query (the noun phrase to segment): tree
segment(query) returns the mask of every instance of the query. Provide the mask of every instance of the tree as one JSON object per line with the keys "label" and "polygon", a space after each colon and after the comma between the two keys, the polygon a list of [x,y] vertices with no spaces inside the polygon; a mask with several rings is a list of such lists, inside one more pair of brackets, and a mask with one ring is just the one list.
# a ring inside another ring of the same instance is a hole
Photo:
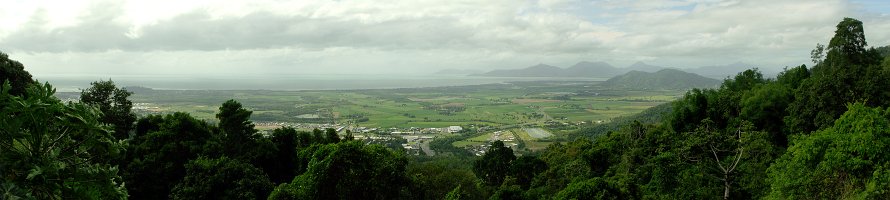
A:
{"label": "tree", "polygon": [[253,123],[250,120],[251,111],[244,109],[240,103],[234,100],[228,100],[220,107],[216,117],[219,121],[218,125],[221,132],[220,138],[224,154],[232,158],[251,160],[249,153],[254,150],[252,148],[256,147],[256,141],[259,137]]}
{"label": "tree", "polygon": [[115,138],[121,140],[130,138],[130,132],[134,127],[134,123],[137,117],[131,111],[133,103],[128,98],[132,93],[124,89],[116,87],[112,80],[104,81],[92,82],[90,88],[81,91],[80,101],[84,103],[98,107],[102,114],[102,122],[113,125]]}
{"label": "tree", "polygon": [[707,90],[694,89],[689,91],[680,99],[674,102],[674,109],[671,113],[668,119],[668,123],[673,130],[677,132],[687,132],[695,130],[698,123],[707,118],[720,118],[710,110],[711,104],[717,104],[716,100],[717,92],[714,90],[705,89]]}
{"label": "tree", "polygon": [[288,182],[294,178],[298,173],[302,171],[303,166],[299,166],[297,159],[298,143],[298,132],[295,128],[288,127],[273,129],[271,139],[275,146],[276,151],[274,165],[272,168],[264,170],[269,176],[274,183],[283,183]]}
{"label": "tree", "polygon": [[225,157],[213,159],[204,157],[190,161],[186,166],[186,175],[181,182],[176,185],[170,195],[170,199],[257,199],[266,198],[274,186],[263,171],[243,162]]}
{"label": "tree", "polygon": [[484,155],[473,164],[473,173],[487,185],[492,186],[497,186],[501,184],[508,174],[512,161],[516,159],[512,149],[505,147],[502,141],[498,140],[498,141],[493,142]]}
{"label": "tree", "polygon": [[447,200],[460,200],[464,196],[461,190],[461,185],[458,185],[458,186],[448,193],[446,195],[444,199]]}
{"label": "tree", "polygon": [[789,115],[784,121],[792,133],[807,133],[831,126],[832,122],[845,111],[845,104],[849,102],[863,102],[869,106],[876,106],[890,103],[890,93],[884,91],[890,87],[890,82],[880,68],[881,57],[875,49],[866,49],[867,45],[861,21],[850,18],[846,18],[837,25],[837,29],[827,48],[827,56],[821,63],[812,69],[812,77],[802,82],[799,91],[795,96],[796,101],[788,107]]}
{"label": "tree", "polygon": [[542,160],[535,156],[522,156],[517,159],[511,163],[510,169],[511,175],[515,177],[517,182],[522,189],[526,190],[530,187],[535,176],[544,171],[547,170],[547,164]]}
{"label": "tree", "polygon": [[814,65],[818,65],[822,62],[825,55],[824,51],[825,49],[824,45],[817,43],[816,48],[811,51],[811,59],[814,64]]}
{"label": "tree", "polygon": [[424,159],[418,158],[409,163],[406,170],[406,174],[411,180],[412,199],[441,199],[460,187],[458,194],[462,199],[481,199],[485,197],[480,188],[476,187],[477,178],[473,174],[471,167],[472,162],[468,159],[464,158],[436,156]]}
{"label": "tree", "polygon": [[378,145],[364,145],[358,141],[320,145],[315,145],[302,151],[311,154],[307,171],[294,179],[291,183],[279,185],[272,193],[268,199],[393,199],[398,197],[408,185],[408,180],[405,176],[405,167],[407,163],[407,159],[404,154],[392,151]]}
{"label": "tree", "polygon": [[341,140],[335,129],[331,128],[327,128],[325,131],[326,139],[327,143],[337,143]]}
{"label": "tree", "polygon": [[727,134],[714,129],[713,123],[706,119],[701,124],[694,134],[695,138],[691,148],[699,148],[692,151],[704,154],[695,156],[702,162],[716,167],[718,179],[722,181],[724,190],[723,199],[729,199],[730,191],[735,179],[736,170],[745,154],[745,150],[744,140],[751,128],[749,124],[743,124],[731,134]]}
{"label": "tree", "polygon": [[806,79],[810,77],[810,72],[805,64],[800,66],[791,68],[792,69],[786,69],[782,72],[778,74],[776,81],[777,82],[784,85],[793,90],[798,89],[802,82]]}
{"label": "tree", "polygon": [[776,160],[774,165],[770,167],[768,171],[771,188],[768,199],[826,199],[830,198],[851,199],[886,199],[889,191],[890,181],[887,169],[890,169],[890,154],[885,153],[890,146],[890,109],[884,110],[877,108],[870,108],[861,103],[857,103],[847,106],[848,110],[832,126],[803,137],[793,143],[788,149],[786,153]]}
{"label": "tree", "polygon": [[614,186],[601,178],[598,177],[583,181],[574,182],[568,186],[565,190],[561,191],[557,194],[555,199],[626,199],[626,197]]}
{"label": "tree", "polygon": [[752,122],[754,126],[769,133],[773,144],[783,147],[787,146],[787,137],[784,128],[783,118],[787,115],[786,109],[793,100],[793,93],[788,87],[782,84],[772,83],[759,86],[750,91],[745,93],[742,98],[740,118]]}
{"label": "tree", "polygon": [[9,92],[10,95],[19,96],[25,93],[27,87],[31,84],[36,83],[32,78],[30,73],[24,70],[23,64],[17,61],[9,59],[8,55],[0,51],[0,84],[6,81],[9,81],[11,85]]}
{"label": "tree", "polygon": [[867,42],[865,37],[863,25],[861,21],[851,18],[844,18],[836,27],[835,35],[831,39],[827,48],[827,53],[826,58],[823,62],[827,63],[829,66],[838,67],[848,65],[866,66],[874,63],[875,61],[874,56],[879,56],[879,53],[875,51],[869,51],[867,48]]}
{"label": "tree", "polygon": [[7,81],[0,89],[0,178],[0,187],[4,188],[3,198],[15,199],[20,198],[53,199],[71,198],[80,199],[126,199],[127,192],[120,177],[117,173],[117,167],[104,161],[120,152],[125,145],[113,139],[107,126],[101,124],[98,111],[91,107],[80,103],[65,104],[53,96],[56,91],[48,84],[31,84],[20,97],[10,93],[14,87]]}
{"label": "tree", "polygon": [[163,199],[168,197],[174,185],[186,175],[185,165],[191,160],[203,155],[214,154],[212,144],[208,142],[212,139],[212,126],[204,121],[198,120],[186,113],[177,112],[163,116],[151,116],[141,119],[136,126],[140,127],[136,137],[131,141],[131,145],[127,150],[127,165],[122,167],[129,191],[132,199]]}

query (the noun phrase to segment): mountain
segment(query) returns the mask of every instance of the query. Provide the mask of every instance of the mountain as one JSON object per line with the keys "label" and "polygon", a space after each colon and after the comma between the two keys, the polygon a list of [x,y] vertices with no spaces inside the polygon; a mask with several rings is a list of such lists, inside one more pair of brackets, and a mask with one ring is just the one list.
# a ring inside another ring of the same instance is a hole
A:
{"label": "mountain", "polygon": [[466,75],[483,73],[484,72],[480,70],[468,69],[443,69],[432,74],[439,75]]}
{"label": "mountain", "polygon": [[622,74],[627,70],[616,68],[604,62],[580,62],[566,69],[544,64],[540,64],[522,69],[499,70],[495,70],[485,73],[475,75],[478,76],[503,77],[586,77],[607,78]]}
{"label": "mountain", "polygon": [[649,65],[640,61],[633,64],[624,69],[628,71],[633,71],[652,72],[656,72],[666,68],[663,67],[651,65]]}
{"label": "mountain", "polygon": [[566,69],[562,70],[563,77],[600,77],[604,78],[611,77],[625,73],[626,71],[623,69],[616,68],[609,64],[604,62],[585,62],[580,62]]}
{"label": "mountain", "polygon": [[663,69],[654,73],[639,71],[631,71],[623,75],[617,76],[607,80],[601,85],[609,87],[629,89],[676,89],[678,90],[694,88],[708,88],[717,86],[720,82],[719,80],[702,76],[697,74],[682,71],[674,69]]}
{"label": "mountain", "polygon": [[562,68],[544,64],[539,64],[537,65],[521,69],[498,70],[494,70],[483,74],[478,74],[478,76],[506,77],[562,77]]}

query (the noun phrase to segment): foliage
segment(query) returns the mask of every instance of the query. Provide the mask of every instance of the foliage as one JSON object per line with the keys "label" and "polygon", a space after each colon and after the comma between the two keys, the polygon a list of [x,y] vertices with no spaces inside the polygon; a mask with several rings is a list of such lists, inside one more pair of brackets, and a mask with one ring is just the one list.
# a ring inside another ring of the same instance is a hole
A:
{"label": "foliage", "polygon": [[202,157],[191,161],[186,166],[186,175],[183,180],[176,185],[170,195],[171,199],[258,199],[267,197],[271,190],[274,186],[267,176],[261,170],[240,161],[224,157],[215,159],[210,159]]}
{"label": "foliage", "polygon": [[301,173],[303,166],[299,166],[297,154],[298,148],[298,138],[299,134],[296,129],[288,127],[273,129],[271,140],[275,147],[276,152],[275,154],[276,162],[269,168],[265,170],[269,175],[270,179],[275,183],[283,183],[288,182],[294,178],[297,174]]}
{"label": "foliage", "polygon": [[11,86],[9,89],[9,95],[19,96],[25,93],[28,85],[36,83],[32,78],[31,74],[24,70],[24,65],[17,61],[10,59],[8,55],[0,51],[0,84],[6,81],[10,81]]}
{"label": "foliage", "polygon": [[449,194],[456,195],[463,199],[484,199],[487,195],[483,194],[483,189],[476,187],[477,178],[474,175],[470,166],[472,162],[469,158],[448,156],[446,157],[436,157],[423,160],[423,157],[418,157],[409,162],[406,172],[407,176],[412,179],[412,197],[415,199],[441,199]]}
{"label": "foliage", "polygon": [[219,121],[220,139],[222,146],[222,152],[227,156],[237,159],[248,159],[249,154],[257,144],[255,143],[259,137],[253,123],[250,120],[251,111],[244,109],[240,103],[234,100],[228,100],[221,105],[216,116]]}
{"label": "foliage", "polygon": [[793,100],[793,93],[786,85],[780,84],[765,84],[759,86],[744,94],[741,101],[741,108],[740,118],[747,121],[752,122],[754,126],[761,130],[765,131],[770,135],[772,143],[782,147],[787,146],[787,137],[784,128],[783,118],[787,115],[786,108]]}
{"label": "foliage", "polygon": [[366,146],[356,140],[350,142],[316,145],[302,151],[310,154],[307,171],[298,176],[289,184],[279,185],[270,195],[269,199],[349,199],[353,198],[366,199],[392,199],[400,196],[402,191],[408,184],[408,179],[405,175],[405,168],[407,160],[404,154],[391,151],[382,146],[374,145]]}
{"label": "foliage", "polygon": [[200,121],[185,113],[174,113],[163,116],[152,116],[138,120],[137,126],[137,137],[132,140],[127,152],[127,163],[122,167],[127,186],[133,199],[160,199],[167,198],[174,185],[186,175],[185,164],[201,155],[209,154],[207,151],[213,150],[212,143],[206,142],[212,139],[212,126],[204,121]]}
{"label": "foliage", "polygon": [[818,131],[807,137],[800,138],[789,148],[787,153],[778,158],[773,166],[769,168],[771,186],[770,199],[814,199],[837,198],[845,199],[866,197],[875,198],[880,195],[882,199],[887,197],[887,169],[890,165],[890,157],[885,152],[890,146],[890,110],[883,110],[876,108],[869,108],[860,103],[848,105],[848,111],[835,121],[834,125],[826,129]]}
{"label": "foliage", "polygon": [[557,194],[556,199],[622,199],[626,199],[619,189],[601,178],[593,178],[588,180],[579,182],[575,182],[571,184],[564,190]]}
{"label": "foliage", "polygon": [[99,112],[92,107],[79,103],[65,104],[53,96],[56,91],[48,84],[32,84],[19,97],[10,93],[14,87],[7,81],[0,89],[0,175],[4,199],[26,198],[47,199],[73,198],[78,199],[126,199],[127,192],[121,179],[117,174],[117,167],[103,162],[121,152],[125,145],[113,139],[107,127],[100,122]]}
{"label": "foliage", "polygon": [[844,103],[853,102],[863,102],[869,106],[885,105],[890,102],[890,94],[883,89],[890,87],[890,79],[887,79],[880,66],[881,58],[875,49],[866,49],[867,45],[861,21],[850,18],[846,18],[837,25],[837,29],[827,48],[827,55],[824,61],[813,68],[811,78],[805,80],[801,83],[799,91],[795,95],[795,100],[788,108],[789,116],[784,119],[791,133],[807,133],[830,126],[834,120],[845,111]]}
{"label": "foliage", "polygon": [[81,91],[80,101],[84,103],[98,107],[102,114],[102,122],[113,125],[114,127],[114,137],[121,140],[130,138],[129,132],[133,129],[136,116],[131,111],[133,103],[128,98],[132,93],[124,89],[117,88],[112,80],[104,81],[92,82],[90,88]]}
{"label": "foliage", "polygon": [[502,141],[499,140],[492,143],[488,148],[485,154],[473,164],[473,171],[476,176],[483,181],[486,185],[493,186],[501,185],[509,172],[511,164],[516,158],[512,149],[506,147]]}
{"label": "foliage", "polygon": [[530,187],[533,180],[535,176],[544,171],[547,170],[547,166],[546,162],[535,156],[522,156],[517,159],[511,163],[510,170],[510,174],[516,178],[516,182],[520,185],[522,189],[526,190]]}

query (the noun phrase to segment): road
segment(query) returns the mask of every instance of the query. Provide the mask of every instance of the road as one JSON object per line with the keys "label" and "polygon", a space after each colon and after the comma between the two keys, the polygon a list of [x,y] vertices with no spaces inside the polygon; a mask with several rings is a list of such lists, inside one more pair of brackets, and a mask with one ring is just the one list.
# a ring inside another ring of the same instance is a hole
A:
{"label": "road", "polygon": [[420,142],[420,146],[423,152],[428,156],[435,156],[435,151],[432,150],[429,145],[430,141],[427,141],[425,140]]}

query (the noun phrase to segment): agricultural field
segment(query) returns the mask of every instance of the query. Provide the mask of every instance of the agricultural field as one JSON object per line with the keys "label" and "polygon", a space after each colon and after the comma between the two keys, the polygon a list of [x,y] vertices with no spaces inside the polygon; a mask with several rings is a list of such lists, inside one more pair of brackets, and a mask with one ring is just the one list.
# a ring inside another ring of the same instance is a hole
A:
{"label": "agricultural field", "polygon": [[[134,88],[131,98],[135,105],[133,110],[139,115],[160,114],[176,112],[187,112],[198,118],[213,122],[219,106],[225,101],[231,99],[237,100],[253,112],[252,119],[262,131],[290,124],[327,124],[350,127],[366,127],[380,130],[405,129],[418,130],[458,126],[480,132],[481,136],[453,143],[455,147],[484,144],[495,131],[505,130],[522,140],[527,148],[542,148],[565,133],[587,124],[606,123],[617,117],[638,113],[646,109],[676,99],[686,91],[657,90],[653,91],[629,91],[600,87],[596,81],[531,81],[467,86],[391,89],[356,90],[295,91],[247,90],[155,90],[144,88]],[[74,92],[60,95],[76,96]]]}
{"label": "agricultural field", "polygon": [[156,113],[187,112],[199,118],[212,121],[219,105],[229,99],[235,99],[254,112],[252,120],[256,122],[335,123],[367,127],[396,128],[416,127],[429,128],[455,125],[464,126],[472,124],[491,126],[526,125],[543,125],[548,121],[571,123],[604,123],[615,117],[636,113],[648,108],[677,98],[684,91],[623,91],[597,87],[598,82],[520,82],[504,84],[426,88],[363,90],[299,91],[273,91],[263,90],[241,91],[207,90],[139,90],[131,98],[141,115]]}

